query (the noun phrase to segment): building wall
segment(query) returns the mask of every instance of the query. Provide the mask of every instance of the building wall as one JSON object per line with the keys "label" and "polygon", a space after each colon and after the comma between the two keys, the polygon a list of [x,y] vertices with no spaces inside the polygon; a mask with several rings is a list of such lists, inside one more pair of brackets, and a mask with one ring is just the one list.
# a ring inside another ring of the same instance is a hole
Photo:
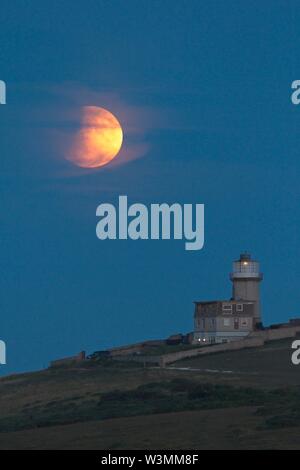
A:
{"label": "building wall", "polygon": [[259,322],[261,318],[260,309],[260,286],[259,281],[255,280],[247,279],[235,279],[233,283],[233,298],[238,301],[243,300],[255,301],[255,308],[254,306],[256,322]]}
{"label": "building wall", "polygon": [[[217,302],[205,303],[203,304],[199,303],[195,303],[195,313],[194,317],[211,316],[226,315],[226,313],[229,315],[238,314],[253,315],[255,310],[254,306],[254,302],[249,301],[245,302],[241,301],[219,301]],[[242,310],[239,309],[242,308]]]}
{"label": "building wall", "polygon": [[216,327],[217,331],[230,332],[228,331],[244,332],[248,332],[253,330],[253,317],[242,313],[240,314],[229,315],[225,315],[216,318]]}
{"label": "building wall", "polygon": [[195,312],[194,343],[201,342],[222,342],[236,340],[243,338],[253,331],[254,327],[254,302],[222,301],[207,303],[196,303],[195,308]]}
{"label": "building wall", "polygon": [[219,344],[214,346],[197,348],[191,349],[191,350],[172,353],[161,356],[161,360],[160,363],[162,367],[174,362],[187,358],[227,351],[241,350],[247,348],[254,348],[259,347],[264,345],[264,338],[254,337],[253,338],[249,338],[239,341],[235,341],[231,343],[223,344]]}
{"label": "building wall", "polygon": [[234,331],[229,331],[227,332],[208,332],[210,333],[196,332],[194,333],[194,337],[193,344],[202,343],[222,343],[241,340],[242,339],[247,337],[251,333],[248,331],[242,331],[238,332]]}
{"label": "building wall", "polygon": [[284,327],[277,329],[269,329],[261,331],[253,332],[250,337],[258,337],[262,338],[266,341],[278,340],[287,338],[291,338],[295,337],[299,332],[300,334],[300,326],[293,326],[289,327]]}

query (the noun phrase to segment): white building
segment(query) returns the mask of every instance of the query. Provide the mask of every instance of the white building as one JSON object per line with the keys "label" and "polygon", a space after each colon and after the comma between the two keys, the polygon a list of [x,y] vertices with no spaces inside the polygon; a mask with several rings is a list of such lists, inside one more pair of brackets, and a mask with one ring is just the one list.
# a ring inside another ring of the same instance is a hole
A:
{"label": "white building", "polygon": [[229,277],[233,283],[232,296],[231,300],[195,301],[194,328],[194,343],[219,343],[242,339],[246,337],[254,330],[260,327],[261,321],[259,284],[263,278],[262,274],[259,270],[259,263],[251,259],[251,255],[246,253],[240,255],[239,260],[233,262],[233,270]]}

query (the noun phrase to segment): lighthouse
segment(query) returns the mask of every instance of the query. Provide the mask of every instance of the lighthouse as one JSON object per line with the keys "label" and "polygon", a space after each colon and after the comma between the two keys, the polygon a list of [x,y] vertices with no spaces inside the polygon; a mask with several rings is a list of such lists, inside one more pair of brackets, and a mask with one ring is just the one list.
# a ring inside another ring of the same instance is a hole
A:
{"label": "lighthouse", "polygon": [[233,270],[230,274],[230,278],[233,284],[232,289],[232,297],[234,301],[251,301],[255,302],[254,307],[254,323],[257,324],[262,323],[260,307],[260,283],[263,279],[263,275],[260,271],[259,262],[252,259],[250,253],[241,253],[239,260],[233,261]]}

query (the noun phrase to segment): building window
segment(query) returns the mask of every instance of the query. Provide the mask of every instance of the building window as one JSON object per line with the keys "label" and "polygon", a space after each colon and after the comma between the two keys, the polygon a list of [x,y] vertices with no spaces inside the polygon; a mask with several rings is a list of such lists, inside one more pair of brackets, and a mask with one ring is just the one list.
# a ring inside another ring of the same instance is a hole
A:
{"label": "building window", "polygon": [[222,307],[223,312],[230,313],[232,313],[232,304],[223,304]]}
{"label": "building window", "polygon": [[228,318],[224,319],[224,327],[230,327],[231,325],[231,320],[229,318],[227,319]]}
{"label": "building window", "polygon": [[236,311],[238,312],[242,312],[243,310],[243,304],[236,304]]}
{"label": "building window", "polygon": [[248,327],[248,319],[246,318],[242,318],[241,321],[241,327]]}
{"label": "building window", "polygon": [[215,319],[213,317],[211,320],[211,326],[214,327],[215,327],[216,323]]}

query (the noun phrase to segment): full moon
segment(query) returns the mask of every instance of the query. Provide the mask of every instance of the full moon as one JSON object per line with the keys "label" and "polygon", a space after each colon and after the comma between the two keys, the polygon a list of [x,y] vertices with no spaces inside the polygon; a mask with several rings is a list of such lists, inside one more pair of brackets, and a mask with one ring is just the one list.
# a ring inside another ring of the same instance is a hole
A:
{"label": "full moon", "polygon": [[83,168],[97,168],[107,164],[117,156],[121,148],[123,140],[123,133],[121,125],[115,116],[110,112],[104,108],[92,106],[86,106],[82,108],[82,121],[81,128],[74,138],[70,149],[66,156],[67,159],[76,165]]}

